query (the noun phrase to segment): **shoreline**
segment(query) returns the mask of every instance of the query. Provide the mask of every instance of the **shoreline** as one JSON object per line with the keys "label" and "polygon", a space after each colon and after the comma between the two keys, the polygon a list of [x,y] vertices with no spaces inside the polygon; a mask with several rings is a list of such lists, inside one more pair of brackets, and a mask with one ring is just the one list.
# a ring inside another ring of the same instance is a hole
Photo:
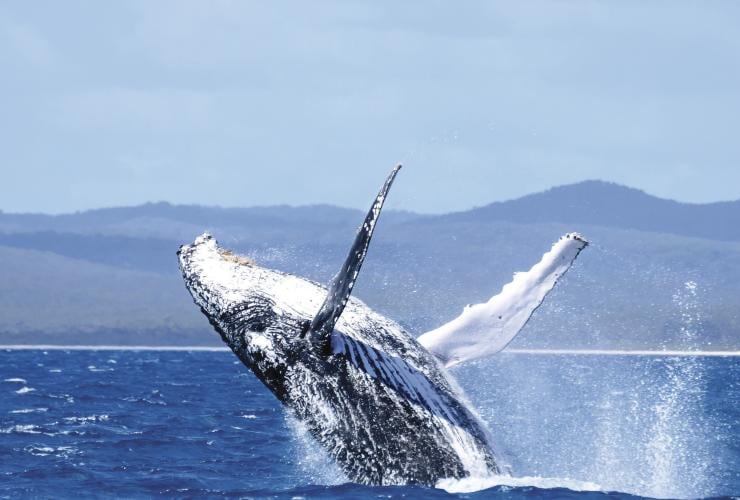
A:
{"label": "shoreline", "polygon": [[[611,350],[589,349],[506,349],[499,354],[555,355],[594,355],[617,356],[652,356],[675,357],[691,356],[704,357],[740,357],[740,351],[674,350]],[[59,345],[43,344],[39,345],[11,344],[9,345],[0,345],[0,350],[10,351],[17,350],[39,350],[46,351],[50,350],[73,351],[151,351],[198,352],[230,352],[229,348],[225,346],[152,346],[104,345]]]}

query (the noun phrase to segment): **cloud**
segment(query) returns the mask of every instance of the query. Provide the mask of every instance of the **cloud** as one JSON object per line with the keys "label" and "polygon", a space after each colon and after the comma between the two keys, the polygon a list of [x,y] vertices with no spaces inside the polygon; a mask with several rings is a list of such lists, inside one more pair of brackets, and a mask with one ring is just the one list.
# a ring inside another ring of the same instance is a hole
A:
{"label": "cloud", "polygon": [[[61,161],[72,178],[86,179],[87,204],[104,204],[120,186],[119,177],[130,170],[147,183],[146,191],[133,182],[117,202],[153,197],[176,202],[218,203],[227,205],[326,202],[364,208],[367,194],[395,161],[406,160],[408,185],[399,182],[392,201],[396,207],[428,211],[461,209],[589,177],[624,182],[657,194],[694,202],[740,197],[740,171],[732,168],[740,157],[740,144],[732,135],[740,126],[740,3],[551,1],[503,2],[375,2],[345,1],[287,2],[134,0],[126,3],[50,2],[40,8],[24,2],[4,4],[0,32],[6,45],[0,49],[0,91],[9,96],[0,133],[7,143],[0,150],[2,163],[16,166],[14,187],[0,185],[4,208],[46,206],[53,210],[81,209],[78,196],[70,200],[38,187],[22,197],[16,186],[30,185]],[[249,178],[249,194],[243,184],[222,180]],[[172,182],[174,165],[182,175]]]}

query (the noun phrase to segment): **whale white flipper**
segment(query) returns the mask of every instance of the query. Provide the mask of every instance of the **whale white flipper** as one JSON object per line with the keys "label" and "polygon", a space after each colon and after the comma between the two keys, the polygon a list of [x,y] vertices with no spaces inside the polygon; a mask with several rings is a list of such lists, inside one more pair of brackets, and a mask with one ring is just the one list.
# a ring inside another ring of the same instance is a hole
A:
{"label": "whale white flipper", "polygon": [[577,233],[569,233],[560,238],[538,263],[533,266],[528,272],[516,273],[513,280],[503,287],[502,291],[487,302],[466,307],[461,315],[436,329],[423,334],[416,340],[437,357],[447,367],[494,354],[505,348],[525,325],[529,319],[558,281],[567,271],[588,242]]}

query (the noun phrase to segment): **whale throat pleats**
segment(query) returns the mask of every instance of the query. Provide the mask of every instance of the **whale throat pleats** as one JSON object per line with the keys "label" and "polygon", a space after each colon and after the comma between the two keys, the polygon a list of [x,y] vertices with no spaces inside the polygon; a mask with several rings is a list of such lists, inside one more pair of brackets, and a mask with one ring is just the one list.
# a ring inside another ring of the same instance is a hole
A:
{"label": "whale throat pleats", "polygon": [[330,344],[331,334],[337,321],[345,307],[358,276],[369,246],[375,227],[388,192],[398,172],[401,168],[400,163],[391,172],[374,201],[362,224],[359,228],[351,249],[340,271],[333,279],[329,287],[328,293],[319,311],[313,319],[308,330],[310,341],[319,352],[326,353],[330,352]]}
{"label": "whale throat pleats", "polygon": [[528,272],[516,273],[513,280],[503,287],[502,291],[487,302],[466,307],[461,315],[436,329],[423,334],[417,339],[419,343],[438,358],[447,367],[494,354],[502,350],[513,340],[558,281],[567,271],[588,242],[577,233],[569,233],[562,237],[553,246]]}

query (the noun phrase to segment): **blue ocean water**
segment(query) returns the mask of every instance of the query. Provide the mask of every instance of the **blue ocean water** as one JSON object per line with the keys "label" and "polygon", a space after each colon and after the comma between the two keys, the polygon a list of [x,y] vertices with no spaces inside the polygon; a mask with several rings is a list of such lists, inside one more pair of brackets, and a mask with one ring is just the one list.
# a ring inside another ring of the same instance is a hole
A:
{"label": "blue ocean water", "polygon": [[349,484],[255,377],[230,352],[0,350],[0,498],[37,497],[181,497],[204,496],[306,498],[531,498],[626,498],[632,495],[667,497],[704,497],[740,494],[740,358],[520,354],[507,352],[454,371],[456,378],[491,429],[517,480],[508,486],[479,480],[447,485],[448,490],[411,487],[368,487]]}

